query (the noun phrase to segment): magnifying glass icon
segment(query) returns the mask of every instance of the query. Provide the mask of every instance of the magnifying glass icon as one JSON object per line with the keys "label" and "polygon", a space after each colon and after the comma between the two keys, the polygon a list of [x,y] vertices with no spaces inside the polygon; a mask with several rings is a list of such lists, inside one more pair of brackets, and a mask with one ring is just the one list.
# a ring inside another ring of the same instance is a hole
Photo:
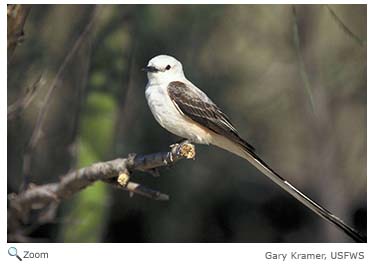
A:
{"label": "magnifying glass icon", "polygon": [[8,250],[8,254],[11,256],[15,256],[21,261],[22,261],[21,257],[17,254],[17,249],[14,247],[10,247]]}

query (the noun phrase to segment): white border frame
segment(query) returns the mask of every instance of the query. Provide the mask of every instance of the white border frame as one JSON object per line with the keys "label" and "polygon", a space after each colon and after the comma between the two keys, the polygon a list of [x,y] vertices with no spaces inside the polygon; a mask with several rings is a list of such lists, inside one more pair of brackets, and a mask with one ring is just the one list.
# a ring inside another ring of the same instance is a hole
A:
{"label": "white border frame", "polygon": [[[372,246],[369,242],[365,244],[302,244],[277,244],[273,243],[259,244],[252,243],[244,244],[116,244],[109,243],[99,244],[41,244],[32,243],[8,244],[6,232],[7,224],[6,205],[7,199],[7,151],[3,148],[0,163],[3,174],[0,183],[1,196],[0,207],[4,212],[0,216],[1,240],[0,253],[1,265],[18,265],[22,264],[37,265],[61,265],[65,266],[70,263],[77,265],[95,265],[104,264],[108,265],[116,262],[125,265],[232,265],[283,264],[284,262],[265,259],[265,252],[286,253],[294,252],[307,253],[313,252],[328,253],[333,251],[348,252],[365,252],[365,259],[359,260],[323,260],[319,261],[309,260],[286,260],[285,264],[296,265],[314,265],[318,263],[325,265],[337,264],[342,265],[373,265],[372,255],[368,253],[368,249],[373,250]],[[191,4],[203,4],[222,3],[231,4],[235,3],[246,4],[291,4],[295,3],[314,4],[325,4],[325,1],[299,1],[295,2],[275,1],[258,1],[254,2],[242,1],[128,1],[120,3],[127,4],[157,4],[174,4],[178,3]],[[1,23],[2,40],[1,45],[1,73],[3,82],[7,80],[6,28],[6,3],[1,3],[2,10]],[[27,250],[38,252],[48,251],[49,259],[30,259],[20,262],[14,257],[10,257],[7,252],[10,246],[15,246],[20,252]],[[7,147],[7,125],[6,112],[7,100],[6,93],[7,85],[3,84],[1,91],[1,113],[3,120],[0,131],[1,137],[1,147]],[[369,89],[367,95],[368,99],[367,103],[368,121],[367,128],[368,132],[367,177],[372,173],[372,160],[369,152],[372,147],[369,137],[372,132],[371,124],[369,120],[372,114],[372,97]],[[329,1],[330,4],[367,4],[367,1]],[[40,1],[37,3],[50,4],[76,4],[76,1],[69,0],[60,2],[54,1]],[[118,1],[80,1],[81,4],[103,3],[108,4],[118,4]],[[368,4],[368,32],[371,25],[372,8]],[[371,211],[368,209],[368,225],[372,224]],[[35,1],[14,1],[13,3],[31,4]],[[368,181],[368,207],[370,200],[371,188]],[[367,44],[371,44],[371,34],[368,34]],[[372,58],[368,51],[368,66]],[[370,88],[370,82],[368,78],[367,88]],[[368,77],[372,74],[368,67]],[[368,236],[372,232],[368,226]]]}

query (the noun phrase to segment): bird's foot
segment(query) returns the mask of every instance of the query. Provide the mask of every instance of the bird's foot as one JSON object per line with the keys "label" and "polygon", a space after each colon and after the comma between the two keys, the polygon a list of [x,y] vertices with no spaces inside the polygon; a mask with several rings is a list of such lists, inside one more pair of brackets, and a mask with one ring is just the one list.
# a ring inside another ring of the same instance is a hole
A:
{"label": "bird's foot", "polygon": [[169,146],[172,150],[174,147],[178,147],[182,145],[184,143],[190,143],[188,139],[179,139],[179,140]]}

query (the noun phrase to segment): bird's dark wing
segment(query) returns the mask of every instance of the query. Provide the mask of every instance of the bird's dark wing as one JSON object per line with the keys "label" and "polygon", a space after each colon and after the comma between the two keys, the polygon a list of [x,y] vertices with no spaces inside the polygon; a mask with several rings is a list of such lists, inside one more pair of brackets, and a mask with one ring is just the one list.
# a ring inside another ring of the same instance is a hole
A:
{"label": "bird's dark wing", "polygon": [[203,94],[199,94],[199,92],[192,89],[185,83],[178,81],[170,82],[167,88],[169,96],[179,111],[184,115],[203,126],[218,134],[222,135],[239,144],[250,152],[254,152],[254,147],[249,144],[239,136],[237,131],[228,118],[216,105]]}

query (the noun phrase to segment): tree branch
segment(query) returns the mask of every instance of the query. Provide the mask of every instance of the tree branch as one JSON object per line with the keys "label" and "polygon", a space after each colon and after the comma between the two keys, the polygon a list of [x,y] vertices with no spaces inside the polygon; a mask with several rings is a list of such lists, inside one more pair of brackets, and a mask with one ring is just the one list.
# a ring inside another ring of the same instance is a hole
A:
{"label": "tree branch", "polygon": [[7,120],[11,120],[22,113],[30,104],[34,98],[36,94],[36,92],[42,77],[42,75],[39,75],[39,76],[32,86],[27,88],[24,94],[24,96],[17,100],[12,104],[8,106],[7,111]]}
{"label": "tree branch", "polygon": [[360,38],[348,27],[347,26],[334,11],[331,7],[331,6],[327,4],[326,6],[328,10],[332,17],[345,33],[349,36],[358,44],[363,47],[366,42]]}
{"label": "tree branch", "polygon": [[16,233],[22,224],[29,222],[30,211],[35,210],[45,209],[51,204],[55,204],[61,201],[69,198],[97,181],[102,181],[124,190],[129,191],[131,195],[135,193],[155,200],[168,200],[169,196],[158,191],[156,191],[129,180],[130,173],[134,171],[152,172],[160,167],[169,166],[182,159],[194,159],[195,155],[195,150],[194,145],[186,141],[179,144],[172,144],[169,152],[161,152],[145,155],[139,155],[131,154],[126,158],[119,158],[111,161],[103,162],[99,162],[87,167],[70,172],[60,178],[60,182],[51,183],[43,185],[36,185],[32,184],[25,190],[18,194],[13,193],[8,195],[8,220],[9,230],[8,234]]}
{"label": "tree branch", "polygon": [[301,78],[304,84],[303,88],[305,89],[307,97],[309,101],[312,113],[315,115],[315,102],[313,93],[308,73],[307,72],[305,63],[304,58],[302,54],[300,42],[300,32],[298,23],[297,18],[297,13],[295,5],[292,5],[293,21],[293,39],[295,46],[296,51],[296,55],[299,67]]}
{"label": "tree branch", "polygon": [[95,5],[91,14],[90,18],[81,34],[79,36],[67,54],[60,66],[51,84],[48,88],[42,101],[42,103],[38,113],[34,127],[32,131],[31,136],[26,146],[25,151],[23,157],[23,175],[24,181],[21,186],[21,190],[28,185],[31,169],[31,160],[32,154],[39,141],[43,135],[43,125],[48,113],[48,109],[50,104],[50,100],[56,88],[58,83],[63,75],[66,68],[70,62],[74,57],[86,38],[90,34],[94,24],[101,9],[96,5]]}
{"label": "tree branch", "polygon": [[90,33],[98,13],[98,8],[99,7],[95,6],[92,12],[90,19],[82,33],[79,36],[70,50],[60,66],[52,82],[50,87],[49,87],[43,100],[42,106],[39,111],[38,114],[34,129],[31,136],[30,140],[28,144],[27,150],[33,150],[36,146],[38,142],[42,135],[42,128],[49,106],[50,99],[57,86],[57,82],[58,83],[68,64],[74,57],[76,53],[79,49],[88,34]]}
{"label": "tree branch", "polygon": [[11,59],[15,49],[17,45],[23,41],[24,37],[24,30],[23,32],[24,25],[31,8],[30,5],[11,4],[7,6],[7,50],[8,64]]}

